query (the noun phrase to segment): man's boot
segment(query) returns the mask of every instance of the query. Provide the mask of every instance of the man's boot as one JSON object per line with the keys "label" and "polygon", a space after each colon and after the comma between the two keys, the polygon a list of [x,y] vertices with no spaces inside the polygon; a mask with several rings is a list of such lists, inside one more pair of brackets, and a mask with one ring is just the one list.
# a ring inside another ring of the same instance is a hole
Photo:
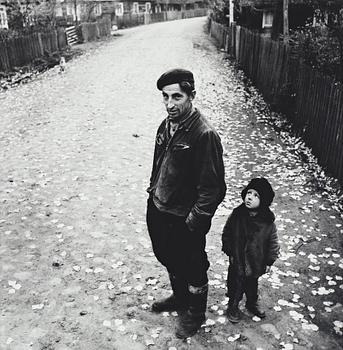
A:
{"label": "man's boot", "polygon": [[152,311],[156,312],[177,311],[186,310],[188,307],[189,299],[189,295],[188,284],[182,279],[176,277],[175,275],[169,274],[169,276],[173,293],[172,295],[162,300],[154,302],[152,305]]}
{"label": "man's boot", "polygon": [[233,301],[230,300],[228,306],[226,313],[228,320],[232,323],[237,323],[241,320],[241,316],[240,311],[238,306],[239,304],[239,302],[235,300]]}
{"label": "man's boot", "polygon": [[265,318],[266,316],[265,311],[261,310],[257,302],[253,303],[251,303],[247,301],[246,305],[245,305],[247,310],[256,316],[258,316],[260,318]]}
{"label": "man's boot", "polygon": [[187,311],[183,314],[179,316],[179,321],[178,326],[176,332],[176,336],[181,339],[184,339],[195,335],[200,328],[202,324],[205,320],[205,314],[207,305],[208,285],[206,285],[199,287],[189,286],[190,295],[189,302],[189,307]]}

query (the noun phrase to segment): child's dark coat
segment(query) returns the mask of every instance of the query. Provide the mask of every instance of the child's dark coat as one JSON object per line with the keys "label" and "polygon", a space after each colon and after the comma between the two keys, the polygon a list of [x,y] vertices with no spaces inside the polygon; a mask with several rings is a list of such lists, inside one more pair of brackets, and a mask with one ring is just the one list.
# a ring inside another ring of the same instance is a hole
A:
{"label": "child's dark coat", "polygon": [[277,258],[279,253],[279,245],[276,227],[274,222],[275,217],[269,208],[259,212],[255,217],[250,216],[248,211],[244,204],[243,204],[233,210],[227,221],[223,231],[222,240],[223,245],[222,249],[230,258],[230,264],[239,276],[249,276],[257,278],[264,274],[266,270],[266,265],[271,266]]}

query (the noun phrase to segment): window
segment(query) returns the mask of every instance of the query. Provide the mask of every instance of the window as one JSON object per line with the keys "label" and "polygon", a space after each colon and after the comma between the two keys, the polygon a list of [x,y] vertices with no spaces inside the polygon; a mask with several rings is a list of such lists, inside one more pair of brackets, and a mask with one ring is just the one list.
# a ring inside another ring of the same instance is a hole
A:
{"label": "window", "polygon": [[94,7],[93,12],[95,16],[101,16],[102,12],[102,10],[101,3],[97,3]]}
{"label": "window", "polygon": [[63,10],[61,5],[60,4],[56,4],[56,8],[55,11],[56,17],[62,17],[63,15]]}
{"label": "window", "polygon": [[262,28],[271,28],[273,23],[273,13],[271,12],[263,12]]}
{"label": "window", "polygon": [[123,3],[119,2],[121,3],[116,3],[115,6],[115,14],[118,16],[123,16],[124,12],[124,7]]}
{"label": "window", "polygon": [[138,2],[134,2],[133,4],[133,8],[132,12],[135,14],[138,14],[139,12],[139,6]]}
{"label": "window", "polygon": [[150,2],[146,2],[145,5],[145,11],[146,13],[150,13],[151,11],[151,3]]}
{"label": "window", "polygon": [[4,6],[0,6],[0,28],[3,29],[5,28],[8,29],[8,23],[7,18],[6,7]]}
{"label": "window", "polygon": [[74,9],[74,4],[69,3],[68,5],[67,3],[67,16],[72,16],[74,17],[75,10]]}
{"label": "window", "polygon": [[77,4],[76,11],[78,19],[79,20],[80,20],[82,11],[81,4]]}

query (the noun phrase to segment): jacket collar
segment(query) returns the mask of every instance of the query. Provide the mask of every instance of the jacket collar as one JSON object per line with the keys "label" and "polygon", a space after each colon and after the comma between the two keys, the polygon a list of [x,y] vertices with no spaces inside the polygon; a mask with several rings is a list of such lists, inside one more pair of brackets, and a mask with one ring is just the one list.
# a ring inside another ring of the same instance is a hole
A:
{"label": "jacket collar", "polygon": [[189,131],[193,125],[196,120],[200,117],[200,115],[199,111],[195,108],[194,109],[190,114],[190,115],[180,122],[178,129],[181,130],[181,129],[185,129],[185,131]]}
{"label": "jacket collar", "polygon": [[[178,126],[178,130],[186,129],[185,130],[185,131],[189,131],[193,125],[196,120],[200,117],[200,112],[196,109],[198,108],[194,108],[185,118],[181,120]],[[167,116],[165,124],[166,130],[168,130],[168,126],[170,122],[170,120]]]}
{"label": "jacket collar", "polygon": [[252,217],[249,214],[249,212],[243,202],[241,205],[236,208],[237,212],[246,217],[249,218],[254,221],[259,221],[273,223],[275,220],[275,216],[273,212],[267,207],[261,208],[258,212],[256,216]]}

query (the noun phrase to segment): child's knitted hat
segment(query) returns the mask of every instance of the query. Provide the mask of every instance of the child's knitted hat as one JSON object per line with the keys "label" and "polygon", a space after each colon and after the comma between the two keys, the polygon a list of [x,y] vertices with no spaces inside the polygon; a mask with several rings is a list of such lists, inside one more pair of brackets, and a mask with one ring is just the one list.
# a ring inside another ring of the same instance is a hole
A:
{"label": "child's knitted hat", "polygon": [[248,190],[252,189],[256,190],[259,194],[260,198],[260,203],[261,207],[269,207],[271,204],[274,198],[275,194],[270,184],[267,179],[263,178],[253,178],[249,183],[246,188],[245,187],[241,193],[241,195],[243,199],[244,200]]}

